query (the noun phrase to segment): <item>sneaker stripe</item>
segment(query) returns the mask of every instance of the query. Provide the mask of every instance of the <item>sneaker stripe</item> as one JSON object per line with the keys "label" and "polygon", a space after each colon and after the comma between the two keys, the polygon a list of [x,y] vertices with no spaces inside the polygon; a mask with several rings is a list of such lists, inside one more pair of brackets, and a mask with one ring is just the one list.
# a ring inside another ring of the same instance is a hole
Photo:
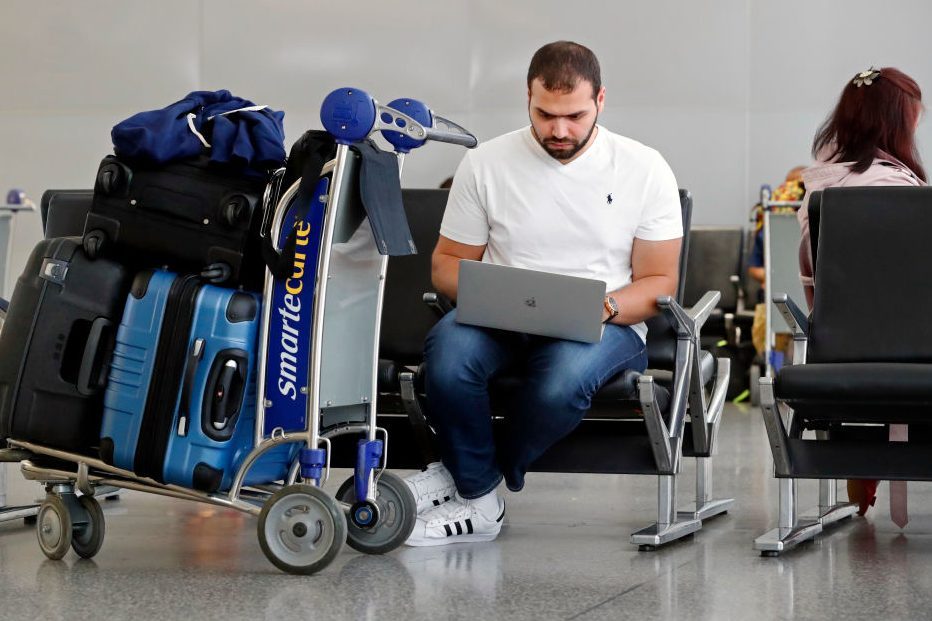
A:
{"label": "sneaker stripe", "polygon": [[504,508],[501,514],[496,520],[496,522],[500,522],[503,520],[505,513]]}
{"label": "sneaker stripe", "polygon": [[452,536],[452,531],[449,525],[450,524],[444,524],[444,528],[446,533],[447,538],[448,537]]}
{"label": "sneaker stripe", "polygon": [[471,519],[466,518],[465,522],[467,529],[468,534],[473,534],[473,526],[471,520]]}
{"label": "sneaker stripe", "polygon": [[461,523],[457,521],[454,524],[456,528],[457,533],[455,534],[459,535],[463,535],[463,529]]}

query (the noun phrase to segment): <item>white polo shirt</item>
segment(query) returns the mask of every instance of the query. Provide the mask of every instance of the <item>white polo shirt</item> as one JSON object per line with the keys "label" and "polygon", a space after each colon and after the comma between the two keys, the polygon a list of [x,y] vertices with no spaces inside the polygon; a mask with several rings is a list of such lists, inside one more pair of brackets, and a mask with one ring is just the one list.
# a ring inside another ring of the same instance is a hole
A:
{"label": "white polo shirt", "polygon": [[[567,165],[551,157],[533,136],[529,126],[489,141],[468,152],[457,169],[442,223],[441,234],[454,241],[471,245],[487,245],[483,258],[484,262],[603,280],[610,292],[631,283],[631,253],[634,237],[653,242],[683,237],[682,221],[677,182],[669,166],[656,150],[600,127],[590,148]],[[631,327],[645,340],[647,329],[643,322]]]}

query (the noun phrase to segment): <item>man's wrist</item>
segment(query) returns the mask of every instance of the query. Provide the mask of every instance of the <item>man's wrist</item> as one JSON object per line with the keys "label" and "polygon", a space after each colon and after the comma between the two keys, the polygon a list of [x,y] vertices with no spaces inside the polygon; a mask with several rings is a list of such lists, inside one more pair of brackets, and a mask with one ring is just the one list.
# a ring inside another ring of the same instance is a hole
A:
{"label": "man's wrist", "polygon": [[615,298],[610,295],[606,295],[603,300],[603,323],[611,322],[619,313],[619,308]]}

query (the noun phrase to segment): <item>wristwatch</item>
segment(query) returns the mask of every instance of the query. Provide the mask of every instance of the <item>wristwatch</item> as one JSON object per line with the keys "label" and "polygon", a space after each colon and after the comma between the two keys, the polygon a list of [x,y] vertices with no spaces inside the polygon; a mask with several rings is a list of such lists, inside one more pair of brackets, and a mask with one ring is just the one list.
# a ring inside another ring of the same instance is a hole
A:
{"label": "wristwatch", "polygon": [[603,301],[604,307],[609,314],[608,318],[604,321],[607,323],[616,317],[619,313],[619,309],[616,300],[611,296],[606,296]]}

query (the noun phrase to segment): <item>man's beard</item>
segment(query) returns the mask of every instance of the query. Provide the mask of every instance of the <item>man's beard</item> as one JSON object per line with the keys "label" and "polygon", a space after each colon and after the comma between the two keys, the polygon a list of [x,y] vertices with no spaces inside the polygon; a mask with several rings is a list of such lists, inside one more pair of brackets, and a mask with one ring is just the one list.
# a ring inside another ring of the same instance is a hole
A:
{"label": "man's beard", "polygon": [[559,140],[551,138],[542,141],[532,124],[532,130],[535,137],[539,143],[551,157],[560,161],[565,161],[571,159],[581,151],[588,143],[595,129],[598,119],[597,115],[589,131],[583,140],[579,141],[574,141],[571,146],[556,148],[550,145],[555,143],[568,142],[568,139]]}

